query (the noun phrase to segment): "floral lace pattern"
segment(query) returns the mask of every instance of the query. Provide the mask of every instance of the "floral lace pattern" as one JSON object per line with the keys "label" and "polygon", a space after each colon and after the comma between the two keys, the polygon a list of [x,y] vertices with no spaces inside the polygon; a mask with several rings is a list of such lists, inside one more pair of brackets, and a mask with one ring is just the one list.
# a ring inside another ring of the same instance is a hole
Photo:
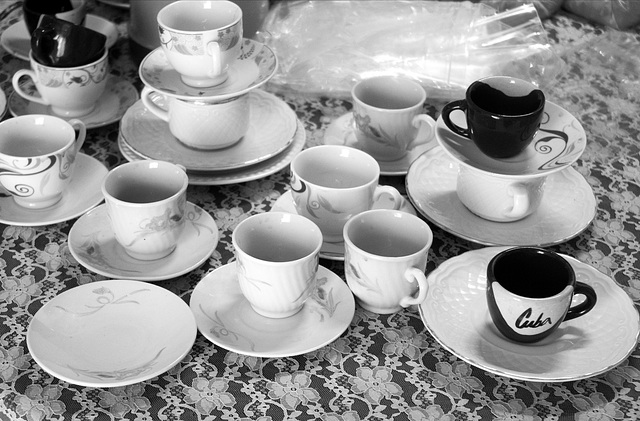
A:
{"label": "floral lace pattern", "polygon": [[[200,334],[187,358],[157,378],[130,386],[107,389],[78,387],[54,378],[41,369],[31,357],[25,341],[29,321],[42,305],[69,288],[105,279],[79,265],[70,253],[66,238],[75,220],[43,227],[0,226],[0,419],[25,420],[122,419],[139,421],[157,419],[186,420],[234,419],[280,420],[284,419],[346,421],[373,419],[423,420],[494,419],[634,419],[640,414],[640,349],[614,369],[590,379],[564,383],[533,383],[493,375],[459,360],[428,334],[415,308],[384,316],[358,309],[347,331],[330,345],[303,355],[287,358],[256,358],[217,348]],[[593,188],[598,204],[596,219],[583,234],[551,249],[573,256],[614,279],[640,308],[640,111],[640,27],[626,33],[595,26],[561,11],[543,24],[566,63],[566,69],[547,97],[573,114],[582,124],[588,136],[586,151],[574,166]],[[289,171],[284,170],[257,181],[219,186],[189,186],[187,199],[213,215],[221,235],[216,251],[203,266],[183,276],[156,283],[188,301],[194,286],[209,272],[233,260],[232,233],[237,224],[251,214],[266,212],[289,185]],[[350,102],[332,98],[305,98],[287,94],[284,98],[306,127],[308,146],[320,144],[328,123],[352,109]],[[115,21],[122,36],[110,52],[111,72],[133,81],[139,91],[142,87],[135,63],[129,57],[128,43],[121,39],[127,32],[128,12],[90,0],[90,12]],[[118,123],[92,130],[82,150],[112,168],[125,161],[117,147]],[[478,246],[433,227],[434,235],[426,273],[446,260]],[[0,87],[8,94],[14,71],[30,66],[0,49]],[[0,32],[23,19],[19,8],[0,23]],[[324,261],[320,263],[345,279],[342,262]],[[380,183],[394,185],[404,192],[404,177],[383,177]],[[429,103],[424,109],[435,118],[443,104]]]}

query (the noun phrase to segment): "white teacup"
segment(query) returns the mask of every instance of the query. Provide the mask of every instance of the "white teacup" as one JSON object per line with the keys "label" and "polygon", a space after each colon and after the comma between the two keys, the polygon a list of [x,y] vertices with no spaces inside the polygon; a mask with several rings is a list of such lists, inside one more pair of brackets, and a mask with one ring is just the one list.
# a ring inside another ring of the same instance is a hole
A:
{"label": "white teacup", "polygon": [[148,87],[144,87],[141,94],[141,100],[148,110],[161,119],[168,122],[171,133],[184,144],[194,148],[212,150],[228,147],[240,141],[247,132],[250,125],[250,106],[248,94],[227,101],[211,103],[186,101],[166,96]]}
{"label": "white teacup", "polygon": [[364,150],[380,161],[389,161],[396,160],[404,156],[418,138],[421,126],[425,126],[428,131],[424,138],[430,139],[435,132],[436,121],[427,114],[422,113],[422,108],[427,96],[425,91],[420,84],[413,80],[402,76],[378,76],[361,80],[352,88],[353,112],[356,128],[356,135],[358,147]]}
{"label": "white teacup", "polygon": [[472,167],[460,164],[458,174],[456,192],[461,202],[473,213],[485,219],[497,222],[508,222],[522,219],[534,213],[539,207],[542,200],[547,175],[509,175],[494,173],[489,173]]}
{"label": "white teacup", "polygon": [[397,210],[403,205],[403,198],[397,190],[390,186],[378,186],[380,167],[376,160],[365,152],[351,147],[334,145],[322,145],[303,150],[293,159],[291,165],[291,188],[293,200],[298,214],[305,216],[319,226],[326,242],[343,242],[343,227],[350,218],[359,213],[371,209],[374,203],[384,194],[390,195],[393,201],[393,208]]}
{"label": "white teacup", "polygon": [[170,64],[181,76],[182,81],[188,85],[198,87],[210,87],[226,82],[229,66],[233,64],[239,55],[243,39],[242,9],[232,1],[222,0],[218,1],[176,1],[162,8],[157,15],[161,46]]}
{"label": "white teacup", "polygon": [[[32,53],[30,53],[31,70],[27,69],[19,69],[13,76],[12,83],[16,93],[27,100],[49,106],[54,113],[60,116],[68,118],[83,116],[90,113],[95,108],[96,104],[105,91],[109,72],[108,51],[105,51],[101,58],[91,63],[75,67],[52,67],[41,64],[35,60]],[[31,78],[40,96],[34,95],[24,89],[20,82],[23,77]]]}
{"label": "white teacup", "polygon": [[26,115],[15,117],[0,123],[0,185],[12,195],[17,205],[32,209],[43,209],[59,202],[73,175],[77,154],[84,142],[86,131],[84,123],[79,120],[66,121],[57,117],[45,115]]}
{"label": "white teacup", "polygon": [[183,168],[168,162],[147,160],[124,163],[111,170],[107,175],[102,186],[107,212],[116,240],[131,257],[142,260],[154,260],[162,258],[173,252],[184,229],[185,223],[186,191],[188,184],[188,178]]}
{"label": "white teacup", "polygon": [[266,317],[283,318],[296,314],[316,287],[316,278],[319,262],[319,253],[322,243],[322,235],[318,227],[308,219],[298,215],[280,212],[269,212],[254,215],[242,221],[234,230],[232,240],[236,256],[239,285],[245,297],[256,312]]}
{"label": "white teacup", "polygon": [[362,307],[370,311],[381,314],[393,313],[405,307],[419,304],[424,301],[428,288],[425,273],[429,250],[433,240],[433,234],[427,223],[415,216],[404,212],[382,209],[377,209],[360,213],[349,220],[344,228],[345,252],[345,271],[347,283]]}

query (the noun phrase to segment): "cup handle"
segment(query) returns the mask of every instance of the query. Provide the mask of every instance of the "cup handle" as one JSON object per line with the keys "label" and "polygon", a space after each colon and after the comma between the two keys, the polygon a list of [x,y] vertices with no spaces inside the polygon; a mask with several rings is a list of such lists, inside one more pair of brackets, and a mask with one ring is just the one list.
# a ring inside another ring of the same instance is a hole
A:
{"label": "cup handle", "polygon": [[513,218],[517,218],[522,217],[526,215],[530,207],[530,203],[529,194],[527,189],[524,185],[517,183],[508,186],[508,192],[513,198],[513,207],[507,212],[505,212],[504,216]]}
{"label": "cup handle", "polygon": [[37,80],[35,72],[31,70],[25,69],[19,69],[13,76],[12,80],[12,84],[14,89],[16,93],[25,99],[29,101],[49,106],[51,104],[41,96],[36,96],[30,95],[23,91],[22,87],[20,85],[20,79],[24,76],[32,79],[33,83],[37,86],[36,80]]}
{"label": "cup handle", "polygon": [[377,186],[375,190],[373,199],[374,203],[379,200],[382,195],[387,194],[392,197],[393,203],[393,210],[398,210],[402,207],[404,203],[404,199],[401,195],[398,190],[391,186]]}
{"label": "cup handle", "polygon": [[145,86],[141,93],[141,99],[145,107],[152,113],[161,119],[167,122],[169,121],[169,115],[168,111],[162,108],[155,103],[152,98],[152,95],[158,95],[162,96],[162,94]]}
{"label": "cup handle", "polygon": [[467,106],[466,100],[458,100],[447,103],[443,108],[441,115],[443,120],[445,124],[450,130],[459,135],[470,139],[469,129],[460,127],[453,123],[450,117],[451,113],[456,110],[460,110],[466,114]]}
{"label": "cup handle", "polygon": [[563,321],[574,319],[587,313],[594,307],[597,301],[597,296],[595,290],[590,286],[582,282],[576,282],[574,290],[574,295],[585,295],[585,300],[575,306],[570,307]]}
{"label": "cup handle", "polygon": [[222,70],[221,67],[221,52],[219,43],[215,41],[212,41],[207,44],[207,53],[211,56],[212,62],[213,67],[210,76],[213,77],[220,75]]}
{"label": "cup handle", "polygon": [[407,282],[417,282],[418,286],[418,291],[417,296],[409,296],[405,297],[400,300],[400,305],[405,308],[414,305],[418,305],[422,303],[425,299],[428,291],[428,286],[425,274],[424,272],[417,268],[407,268],[404,274],[404,277]]}
{"label": "cup handle", "polygon": [[86,137],[86,127],[83,121],[76,119],[72,119],[68,121],[68,122],[78,134],[75,141],[75,155],[79,152],[85,141]]}
{"label": "cup handle", "polygon": [[413,126],[418,129],[415,138],[409,142],[406,149],[412,149],[414,146],[414,144],[419,137],[421,127],[425,127],[428,128],[428,132],[426,136],[425,135],[426,141],[423,143],[428,143],[432,141],[435,137],[435,133],[436,121],[432,117],[427,114],[419,114],[413,118],[412,123]]}

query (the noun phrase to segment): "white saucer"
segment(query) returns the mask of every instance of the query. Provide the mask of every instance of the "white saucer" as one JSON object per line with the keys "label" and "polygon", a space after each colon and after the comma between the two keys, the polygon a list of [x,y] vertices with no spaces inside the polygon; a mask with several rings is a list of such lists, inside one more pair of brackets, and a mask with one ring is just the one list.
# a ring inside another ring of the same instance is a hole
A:
{"label": "white saucer", "polygon": [[433,337],[445,348],[464,361],[492,373],[516,379],[538,382],[559,382],[577,380],[594,376],[609,370],[625,360],[636,347],[640,330],[639,315],[631,299],[613,280],[594,268],[568,256],[564,256],[571,264],[576,273],[577,280],[593,286],[597,294],[597,303],[589,313],[573,320],[562,323],[559,329],[540,342],[526,345],[515,343],[503,337],[494,326],[488,311],[485,294],[486,282],[486,266],[491,258],[506,247],[491,247],[464,253],[446,261],[428,276],[429,290],[426,298],[419,308],[423,322]]}
{"label": "white saucer", "polygon": [[[0,36],[0,44],[7,52],[16,57],[24,60],[29,61],[29,54],[31,49],[30,40],[30,36],[24,20],[20,20],[5,30]],[[111,48],[117,40],[119,35],[116,25],[108,20],[92,14],[86,14],[85,26],[90,29],[94,30],[103,34],[107,37],[106,44],[107,49]]]}
{"label": "white saucer", "polygon": [[[263,178],[282,170],[287,167],[296,155],[304,148],[306,140],[306,132],[302,124],[298,119],[297,124],[297,128],[291,145],[281,153],[269,159],[253,165],[235,170],[226,171],[198,172],[188,171],[189,184],[194,185],[225,185],[246,182]],[[121,154],[129,161],[134,161],[146,159],[131,149],[120,135],[118,140],[118,144]]]}
{"label": "white saucer", "polygon": [[[89,113],[83,116],[75,117],[83,121],[88,129],[98,128],[118,121],[122,118],[126,111],[138,100],[139,96],[137,91],[133,84],[123,79],[111,76],[108,80],[105,91],[98,101],[95,108]],[[10,95],[9,106],[11,112],[13,116],[17,116],[29,114],[44,114],[56,116],[68,120],[68,118],[55,114],[49,106],[29,101],[23,98],[15,92]],[[22,85],[25,91],[35,96],[39,96],[34,84],[29,80]]]}
{"label": "white saucer", "polygon": [[274,75],[277,68],[277,57],[269,47],[259,42],[245,38],[242,45],[240,55],[228,71],[228,79],[220,85],[207,88],[195,87],[184,84],[176,70],[169,63],[164,52],[161,47],[156,48],[142,60],[139,70],[140,77],[144,84],[169,96],[191,101],[196,100],[214,100],[218,101],[239,96],[252,90],[264,84]]}
{"label": "white saucer", "polygon": [[105,205],[97,207],[78,219],[70,230],[68,240],[70,250],[75,259],[81,264],[93,272],[112,278],[124,278],[145,281],[156,281],[168,279],[180,276],[198,267],[208,259],[217,246],[219,235],[217,226],[210,214],[194,204],[188,202],[185,216],[186,220],[185,229],[175,250],[167,257],[152,261],[143,261],[133,258],[126,253],[116,240],[109,222]]}
{"label": "white saucer", "polygon": [[76,157],[77,161],[72,178],[60,201],[53,206],[43,209],[27,209],[16,204],[12,197],[4,193],[0,194],[0,223],[21,226],[41,226],[59,223],[78,217],[102,202],[103,198],[101,187],[102,182],[108,171],[104,165],[94,158],[79,152]]}
{"label": "white saucer", "polygon": [[[486,155],[478,149],[474,142],[465,137],[457,135],[447,128],[443,121],[442,116],[438,118],[436,125],[436,140],[451,157],[462,164],[485,171],[499,174],[528,176],[548,173],[565,169],[578,159],[582,154],[586,146],[586,134],[579,121],[567,111],[548,100],[545,105],[544,114],[540,128],[530,145],[521,153],[513,158],[503,159],[495,159]],[[452,113],[452,120],[462,127],[466,127],[462,113]]]}
{"label": "white saucer", "polygon": [[[408,150],[406,155],[394,161],[378,161],[381,175],[396,176],[406,175],[411,163],[419,156],[423,153],[436,145],[434,139],[425,139],[423,128],[419,133],[420,138],[411,149]],[[355,134],[355,123],[353,117],[353,113],[349,112],[333,121],[326,130],[324,136],[323,144],[338,145],[344,145],[360,149],[362,149]]]}
{"label": "white saucer", "polygon": [[236,264],[233,262],[223,266],[210,273],[201,280],[195,288],[191,296],[190,305],[200,332],[213,343],[228,350],[250,356],[274,358],[298,355],[315,350],[332,342],[341,335],[349,326],[355,313],[355,303],[352,293],[344,281],[330,270],[320,266],[317,274],[318,288],[306,302],[300,312],[290,317],[282,319],[265,318],[254,311],[240,290],[236,274]]}
{"label": "white saucer", "polygon": [[3,90],[0,87],[0,120],[2,120],[7,110],[7,99],[5,94]]}
{"label": "white saucer", "polygon": [[189,308],[181,298],[164,288],[155,285],[126,280],[112,280],[95,282],[74,287],[62,293],[46,303],[34,316],[27,329],[27,346],[32,357],[45,371],[57,378],[75,385],[104,388],[130,385],[156,377],[178,364],[191,350],[197,334],[197,326]]}
{"label": "white saucer", "polygon": [[[329,260],[344,261],[344,242],[324,242],[319,253],[321,257]],[[297,214],[290,189],[282,194],[272,206],[271,211],[284,212],[293,214]],[[372,209],[393,209],[393,202],[388,195],[383,195],[379,200],[374,203]],[[400,210],[414,215],[417,213],[409,201],[405,200]]]}
{"label": "white saucer", "polygon": [[227,148],[215,150],[203,150],[191,148],[181,142],[171,134],[168,123],[162,120],[149,111],[141,101],[136,102],[123,116],[120,130],[123,140],[135,153],[145,158],[163,160],[183,165],[189,171],[222,171],[235,170],[262,162],[281,153],[292,143],[296,130],[297,118],[292,109],[283,101],[271,94],[260,90],[249,92],[250,112],[250,126],[245,136],[237,143]]}
{"label": "white saucer", "polygon": [[458,165],[438,146],[419,157],[411,166],[406,179],[406,188],[408,196],[418,211],[437,226],[461,238],[485,245],[513,245],[546,246],[564,242],[576,236],[589,226],[596,214],[596,200],[591,188],[584,178],[574,169],[570,167],[560,172],[553,173],[548,176],[541,205],[535,213],[521,220],[503,223],[486,220],[477,216],[468,210],[458,198],[456,191]]}

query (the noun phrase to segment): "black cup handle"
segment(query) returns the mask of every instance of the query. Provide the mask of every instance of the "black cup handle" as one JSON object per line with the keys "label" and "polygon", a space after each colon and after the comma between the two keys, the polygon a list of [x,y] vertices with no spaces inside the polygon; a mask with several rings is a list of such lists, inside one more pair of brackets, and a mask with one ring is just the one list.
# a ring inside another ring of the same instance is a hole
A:
{"label": "black cup handle", "polygon": [[450,130],[459,135],[470,139],[470,136],[468,128],[462,128],[453,123],[450,118],[450,113],[456,110],[460,110],[466,113],[467,105],[466,100],[458,100],[447,103],[443,108],[441,115],[445,124]]}
{"label": "black cup handle", "polygon": [[574,295],[585,295],[585,300],[579,304],[570,308],[568,311],[564,321],[570,320],[576,318],[585,314],[591,310],[595,306],[597,299],[596,293],[594,289],[590,286],[584,283],[580,282],[576,282],[574,290]]}

